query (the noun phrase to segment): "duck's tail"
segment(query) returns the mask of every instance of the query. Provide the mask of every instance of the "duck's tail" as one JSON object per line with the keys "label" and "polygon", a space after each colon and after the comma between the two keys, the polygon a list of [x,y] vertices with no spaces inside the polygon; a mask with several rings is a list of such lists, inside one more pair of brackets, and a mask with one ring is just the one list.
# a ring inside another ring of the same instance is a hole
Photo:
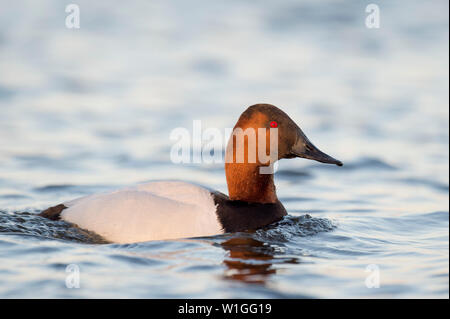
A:
{"label": "duck's tail", "polygon": [[43,211],[39,214],[39,216],[47,218],[51,220],[58,220],[60,219],[60,215],[63,210],[67,208],[65,205],[61,204],[59,204],[59,205],[51,207]]}

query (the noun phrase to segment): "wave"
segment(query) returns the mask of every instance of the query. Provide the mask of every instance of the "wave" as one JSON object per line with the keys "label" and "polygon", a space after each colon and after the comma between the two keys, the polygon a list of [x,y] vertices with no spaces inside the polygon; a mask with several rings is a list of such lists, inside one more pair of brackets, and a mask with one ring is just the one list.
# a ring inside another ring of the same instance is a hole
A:
{"label": "wave", "polygon": [[313,217],[308,214],[300,216],[295,216],[289,215],[279,222],[262,229],[256,231],[255,235],[257,240],[268,241],[285,242],[289,241],[294,237],[303,237],[312,236],[319,233],[332,231],[336,227],[331,220],[324,218],[319,218]]}
{"label": "wave", "polygon": [[53,221],[39,216],[34,213],[24,212],[11,213],[11,212],[0,211],[0,233],[17,234],[37,236],[49,239],[55,239],[79,242],[93,244],[107,243],[105,240],[95,233],[82,229],[63,221]]}

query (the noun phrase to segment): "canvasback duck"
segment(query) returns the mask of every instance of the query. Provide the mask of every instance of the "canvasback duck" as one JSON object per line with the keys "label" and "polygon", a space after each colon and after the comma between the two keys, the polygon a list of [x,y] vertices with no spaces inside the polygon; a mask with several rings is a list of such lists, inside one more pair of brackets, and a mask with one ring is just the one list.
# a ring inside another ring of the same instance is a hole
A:
{"label": "canvasback duck", "polygon": [[[226,151],[225,170],[229,196],[222,193],[189,183],[174,181],[163,181],[151,182],[111,192],[86,196],[49,208],[39,215],[54,220],[61,219],[98,234],[108,241],[118,243],[130,243],[157,240],[209,236],[223,233],[258,229],[281,220],[287,213],[281,202],[277,198],[272,171],[262,173],[261,168],[267,168],[276,161],[285,158],[305,158],[336,165],[342,166],[341,162],[322,152],[312,144],[295,122],[279,108],[269,104],[256,104],[246,109],[241,115],[233,130]],[[274,144],[269,140],[271,128],[276,128],[277,152],[273,161],[262,160],[258,150],[266,145],[266,156]],[[238,141],[236,132],[242,131],[248,133],[248,128],[252,129],[265,140],[264,144],[257,143],[255,148],[251,149],[250,135],[245,136],[242,143]],[[241,150],[245,156],[238,160]],[[267,132],[263,137],[261,132]]]}

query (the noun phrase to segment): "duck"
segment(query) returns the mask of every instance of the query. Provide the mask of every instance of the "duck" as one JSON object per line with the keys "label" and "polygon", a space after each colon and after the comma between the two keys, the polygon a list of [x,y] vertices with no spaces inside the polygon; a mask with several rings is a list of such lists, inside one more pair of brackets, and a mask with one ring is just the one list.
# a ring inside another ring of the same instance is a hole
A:
{"label": "duck", "polygon": [[[232,131],[225,152],[225,172],[228,191],[228,195],[196,184],[182,181],[153,181],[109,192],[89,195],[62,203],[42,211],[39,215],[52,220],[62,220],[99,235],[108,242],[123,244],[151,241],[213,236],[225,233],[251,231],[266,227],[283,219],[288,213],[277,196],[274,181],[274,165],[282,159],[304,158],[328,164],[343,166],[342,162],[324,153],[312,144],[297,124],[282,110],[272,104],[256,104],[247,108],[240,116]],[[237,132],[250,132],[255,131],[258,143],[253,149],[249,134],[239,141]],[[277,146],[277,152],[269,152],[273,145]],[[263,159],[264,146],[267,156]],[[239,157],[242,151],[244,156]]]}

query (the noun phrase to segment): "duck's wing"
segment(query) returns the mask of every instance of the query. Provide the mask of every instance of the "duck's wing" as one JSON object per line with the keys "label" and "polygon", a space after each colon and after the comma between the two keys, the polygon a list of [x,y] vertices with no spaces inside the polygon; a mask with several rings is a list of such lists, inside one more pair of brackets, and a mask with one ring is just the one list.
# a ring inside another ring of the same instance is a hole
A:
{"label": "duck's wing", "polygon": [[180,182],[152,182],[134,187],[103,194],[97,194],[77,199],[63,204],[66,208],[61,213],[62,219],[75,224],[82,228],[95,232],[110,241],[120,243],[128,243],[155,240],[208,236],[224,232],[216,214],[216,205],[210,192],[203,188],[192,184]]}

